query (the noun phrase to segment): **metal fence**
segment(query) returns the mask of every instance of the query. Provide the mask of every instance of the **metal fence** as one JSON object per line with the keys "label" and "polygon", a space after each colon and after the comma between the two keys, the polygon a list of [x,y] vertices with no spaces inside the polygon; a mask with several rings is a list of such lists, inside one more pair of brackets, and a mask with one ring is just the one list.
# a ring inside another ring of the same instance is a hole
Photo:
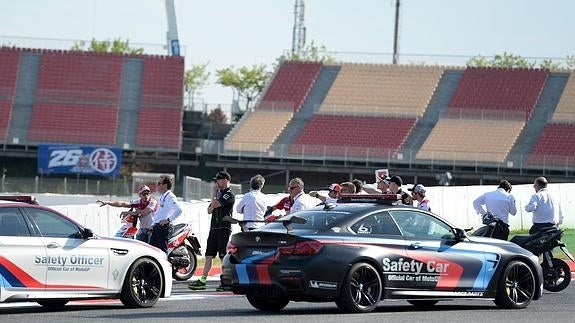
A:
{"label": "metal fence", "polygon": [[[183,181],[183,193],[182,195],[185,201],[194,200],[210,199],[213,196],[214,182],[205,182],[198,178],[186,176]],[[230,184],[233,193],[237,195],[242,193],[242,189],[240,184]]]}
{"label": "metal fence", "polygon": [[3,175],[0,181],[0,193],[32,193],[36,194],[41,193],[68,194],[106,195],[129,196],[132,194],[132,181],[125,178],[112,180],[90,179],[77,177],[66,178],[48,178],[39,176],[33,177],[8,177]]}

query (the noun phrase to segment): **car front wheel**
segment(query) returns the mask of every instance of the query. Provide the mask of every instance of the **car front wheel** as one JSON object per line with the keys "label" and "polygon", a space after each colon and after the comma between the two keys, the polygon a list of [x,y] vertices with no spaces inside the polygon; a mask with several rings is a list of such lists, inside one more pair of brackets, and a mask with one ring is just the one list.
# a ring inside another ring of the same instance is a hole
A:
{"label": "car front wheel", "polygon": [[521,309],[526,307],[530,304],[534,297],[536,289],[536,281],[535,276],[531,268],[525,263],[519,260],[515,260],[507,264],[500,277],[495,302],[498,307],[509,309]]}
{"label": "car front wheel", "polygon": [[123,304],[128,307],[151,307],[157,302],[160,297],[164,284],[164,282],[159,265],[150,259],[146,258],[141,258],[134,262],[128,271],[124,282],[120,298]]}
{"label": "car front wheel", "polygon": [[373,311],[377,306],[381,298],[383,290],[383,286],[381,278],[377,270],[371,265],[367,263],[356,263],[351,268],[348,273],[341,289],[341,293],[339,297],[336,301],[337,306],[344,311],[352,313],[363,313]]}

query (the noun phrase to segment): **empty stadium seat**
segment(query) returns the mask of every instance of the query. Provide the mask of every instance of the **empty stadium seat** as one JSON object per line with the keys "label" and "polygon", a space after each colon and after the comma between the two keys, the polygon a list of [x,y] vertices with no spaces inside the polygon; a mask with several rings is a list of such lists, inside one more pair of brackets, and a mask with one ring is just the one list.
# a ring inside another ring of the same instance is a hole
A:
{"label": "empty stadium seat", "polygon": [[278,110],[284,110],[299,111],[304,101],[321,69],[321,63],[311,62],[284,61],[280,66],[276,74],[264,95],[262,100],[257,109],[280,111]]}
{"label": "empty stadium seat", "polygon": [[529,156],[528,161],[530,164],[541,165],[572,166],[571,167],[575,166],[575,124],[547,124]]}
{"label": "empty stadium seat", "polygon": [[123,59],[122,55],[116,54],[64,51],[44,51],[41,55],[41,62],[38,85],[37,103],[62,103],[80,105],[94,105],[115,106],[119,105]]}
{"label": "empty stadium seat", "polygon": [[524,121],[504,120],[451,119],[447,118],[440,119],[431,132],[416,155],[416,159],[423,160],[490,162],[500,163],[504,161],[517,139],[524,126]]}
{"label": "empty stadium seat", "polygon": [[289,152],[296,154],[326,155],[341,156],[359,156],[392,157],[402,145],[415,124],[416,119],[412,118],[362,117],[339,116],[315,114],[294,142]]}
{"label": "empty stadium seat", "polygon": [[477,110],[495,110],[514,111],[517,117],[525,119],[529,119],[543,89],[546,80],[549,74],[549,70],[516,68],[515,69],[499,68],[485,68],[469,67],[465,71],[463,76],[449,104],[450,108],[463,109],[455,113],[469,113],[469,117],[473,117],[477,115]]}
{"label": "empty stadium seat", "polygon": [[419,117],[423,115],[435,90],[443,72],[443,67],[429,67],[376,64],[343,64],[337,76],[320,108],[318,113],[340,115],[366,115],[400,117]]}
{"label": "empty stadium seat", "polygon": [[95,144],[100,144],[115,145],[118,122],[118,111],[117,107],[112,107],[98,106],[97,108],[89,106],[58,104],[36,104],[33,108],[28,135],[30,141],[35,142],[45,142]]}

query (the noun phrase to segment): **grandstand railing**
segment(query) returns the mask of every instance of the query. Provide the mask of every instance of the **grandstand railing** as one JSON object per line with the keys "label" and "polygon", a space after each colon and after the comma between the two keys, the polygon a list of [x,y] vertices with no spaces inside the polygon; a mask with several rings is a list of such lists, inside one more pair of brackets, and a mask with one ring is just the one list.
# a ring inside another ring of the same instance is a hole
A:
{"label": "grandstand railing", "polygon": [[[469,152],[449,151],[449,158],[445,158],[445,151],[437,151],[438,156],[442,155],[442,159],[416,159],[417,150],[401,149],[397,151],[390,149],[381,149],[365,148],[364,150],[348,149],[349,154],[333,155],[328,154],[334,146],[304,145],[295,153],[291,150],[292,144],[274,144],[266,151],[259,152],[238,150],[234,151],[225,150],[223,141],[204,140],[200,149],[202,154],[216,156],[219,161],[239,161],[262,162],[308,165],[328,165],[351,166],[366,165],[364,166],[399,164],[408,169],[430,169],[439,168],[448,170],[458,168],[463,168],[473,172],[481,173],[483,168],[491,168],[496,169],[504,173],[508,172],[526,174],[535,171],[539,174],[546,174],[550,172],[557,172],[563,174],[575,175],[575,157],[557,156],[545,156],[536,163],[530,163],[528,154],[515,155],[509,153],[503,162],[484,162],[485,153],[480,154],[482,158],[461,160],[457,159],[458,154],[465,154],[468,158]],[[345,151],[346,147],[341,148]]]}

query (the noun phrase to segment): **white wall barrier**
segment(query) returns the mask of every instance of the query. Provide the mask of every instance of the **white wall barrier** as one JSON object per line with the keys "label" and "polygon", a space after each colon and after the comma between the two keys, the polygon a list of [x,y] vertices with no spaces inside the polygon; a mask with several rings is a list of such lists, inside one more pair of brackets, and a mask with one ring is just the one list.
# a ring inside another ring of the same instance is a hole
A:
{"label": "white wall barrier", "polygon": [[[121,224],[119,216],[120,212],[125,209],[107,206],[101,207],[95,201],[101,198],[108,200],[128,200],[134,197],[86,196],[72,196],[50,195],[37,195],[40,204],[50,206],[87,227],[92,229],[96,234],[104,236],[113,236]],[[497,186],[446,186],[444,187],[427,187],[427,198],[429,198],[432,211],[441,215],[453,224],[462,228],[477,227],[481,226],[481,220],[472,207],[473,200],[481,194],[490,190],[494,190]],[[202,250],[204,251],[209,229],[211,216],[207,212],[208,201],[181,202],[183,213],[177,222],[192,222],[193,230],[202,245]],[[516,199],[518,212],[516,216],[510,216],[510,230],[528,230],[531,225],[532,214],[526,212],[524,208],[534,191],[532,185],[514,185],[512,192]],[[575,219],[570,213],[575,207],[575,183],[566,183],[564,184],[549,184],[549,190],[559,199],[564,217],[563,228],[575,228]],[[286,194],[270,194],[268,197],[270,206],[279,200]],[[233,232],[240,232],[239,225],[233,225]],[[241,219],[243,215],[237,214],[234,209],[234,217]],[[236,203],[241,198],[241,194],[237,199]]]}

